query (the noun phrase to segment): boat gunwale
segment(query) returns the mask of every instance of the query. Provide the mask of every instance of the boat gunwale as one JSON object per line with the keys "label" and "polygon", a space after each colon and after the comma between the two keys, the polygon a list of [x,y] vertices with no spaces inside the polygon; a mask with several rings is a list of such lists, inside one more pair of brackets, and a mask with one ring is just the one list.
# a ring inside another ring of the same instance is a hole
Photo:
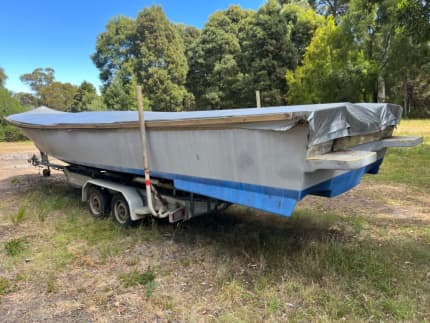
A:
{"label": "boat gunwale", "polygon": [[[293,120],[293,113],[277,113],[275,114],[256,115],[246,116],[237,116],[210,118],[197,118],[177,120],[167,120],[163,121],[159,120],[155,120],[145,121],[146,127],[150,129],[163,129],[168,128],[171,130],[176,128],[181,129],[222,128],[230,128],[236,124],[244,124]],[[5,118],[8,123],[21,128],[40,129],[110,129],[133,128],[139,128],[139,121],[126,122],[108,123],[69,124],[45,125],[25,123]]]}

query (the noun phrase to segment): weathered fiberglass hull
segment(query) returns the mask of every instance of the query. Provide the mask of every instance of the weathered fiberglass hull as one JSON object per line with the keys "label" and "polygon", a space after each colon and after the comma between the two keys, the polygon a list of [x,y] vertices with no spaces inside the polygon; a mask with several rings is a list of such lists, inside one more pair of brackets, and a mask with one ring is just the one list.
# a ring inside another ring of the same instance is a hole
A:
{"label": "weathered fiberglass hull", "polygon": [[[182,190],[283,215],[291,215],[297,202],[309,193],[331,197],[338,195],[357,185],[364,173],[377,173],[384,156],[386,147],[418,144],[419,138],[390,139],[394,127],[400,120],[401,108],[395,105],[383,104],[359,104],[340,103],[336,104],[250,109],[168,113],[149,112],[145,113],[149,161],[151,176],[172,180],[176,188]],[[130,174],[143,175],[143,165],[137,112],[102,112],[64,113],[45,108],[40,108],[29,112],[8,117],[7,121],[17,126],[32,140],[40,150],[68,163]]]}

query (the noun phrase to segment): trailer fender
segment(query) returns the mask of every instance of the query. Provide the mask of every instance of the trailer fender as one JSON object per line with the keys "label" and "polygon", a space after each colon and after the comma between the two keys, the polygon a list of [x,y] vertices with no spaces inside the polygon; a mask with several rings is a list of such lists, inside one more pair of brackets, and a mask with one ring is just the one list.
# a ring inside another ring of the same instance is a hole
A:
{"label": "trailer fender", "polygon": [[124,197],[128,204],[130,211],[130,216],[133,221],[141,219],[147,215],[151,214],[149,207],[145,206],[141,196],[135,187],[133,187],[121,184],[106,180],[98,179],[89,179],[82,187],[82,201],[86,202],[88,198],[88,191],[91,186],[95,186],[103,188],[107,190],[111,193],[121,193]]}

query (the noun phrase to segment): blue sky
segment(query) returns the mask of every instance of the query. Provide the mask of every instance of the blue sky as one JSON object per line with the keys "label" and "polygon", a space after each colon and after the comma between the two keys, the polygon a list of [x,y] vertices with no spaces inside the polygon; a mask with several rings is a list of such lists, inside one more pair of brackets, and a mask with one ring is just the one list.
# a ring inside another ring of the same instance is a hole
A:
{"label": "blue sky", "polygon": [[15,92],[30,90],[19,79],[20,75],[33,71],[36,67],[54,67],[57,81],[80,84],[84,79],[99,87],[98,71],[89,57],[95,50],[96,36],[103,31],[107,22],[112,17],[120,14],[135,18],[138,12],[147,6],[156,4],[161,5],[171,21],[202,27],[212,13],[226,8],[231,4],[238,4],[245,8],[256,9],[263,4],[265,0],[193,0],[189,1],[167,0],[152,1],[138,0],[75,0],[71,1],[55,0],[7,0],[1,2],[0,11],[0,65],[5,71],[8,76],[6,87]]}

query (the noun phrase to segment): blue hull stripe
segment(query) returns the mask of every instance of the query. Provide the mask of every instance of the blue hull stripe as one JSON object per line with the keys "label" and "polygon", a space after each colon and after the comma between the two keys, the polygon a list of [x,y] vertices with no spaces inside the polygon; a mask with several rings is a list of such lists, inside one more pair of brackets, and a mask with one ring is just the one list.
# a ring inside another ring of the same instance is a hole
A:
{"label": "blue hull stripe", "polygon": [[[191,176],[151,171],[151,176],[173,180],[176,188],[182,190],[225,201],[250,207],[264,211],[281,215],[288,216],[292,214],[297,202],[309,194],[330,197],[335,197],[351,189],[360,183],[362,176],[367,173],[376,174],[383,160],[382,158],[374,163],[362,168],[348,172],[303,190],[293,190],[270,187],[244,183],[196,177]],[[133,169],[111,166],[94,165],[75,162],[68,162],[72,164],[76,164],[108,170],[132,174],[144,175],[143,169]]]}

